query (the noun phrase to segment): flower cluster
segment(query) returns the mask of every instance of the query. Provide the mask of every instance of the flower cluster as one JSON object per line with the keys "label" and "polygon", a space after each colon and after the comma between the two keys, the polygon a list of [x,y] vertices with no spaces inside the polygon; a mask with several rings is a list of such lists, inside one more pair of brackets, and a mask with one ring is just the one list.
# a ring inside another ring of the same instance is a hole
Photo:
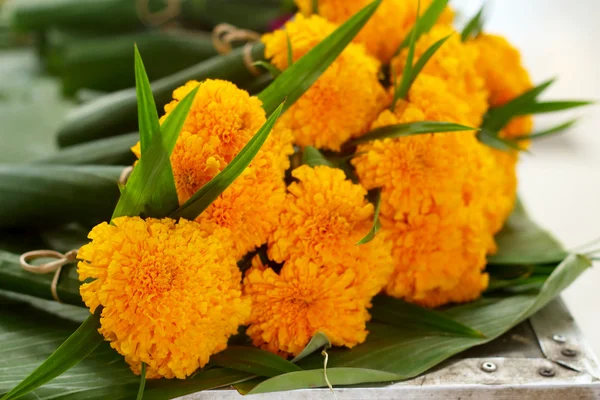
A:
{"label": "flower cluster", "polygon": [[[259,100],[229,82],[218,80],[207,80],[202,83],[191,81],[173,92],[173,101],[165,106],[165,114],[161,119],[161,123],[185,96],[199,84],[199,89],[171,156],[172,168],[180,203],[184,202],[228,165],[266,121],[266,116]],[[197,220],[202,224],[216,224],[233,232],[236,238],[234,245],[237,259],[264,243],[275,227],[285,195],[284,173],[289,166],[289,155],[293,152],[291,131],[279,126],[271,135],[247,169]],[[133,150],[140,157],[139,145]]]}
{"label": "flower cluster", "polygon": [[204,229],[195,222],[183,220],[176,222],[170,219],[142,219],[138,217],[122,217],[113,220],[111,224],[103,223],[95,227],[89,235],[91,242],[80,249],[78,270],[81,281],[91,278],[95,280],[81,285],[82,299],[92,312],[102,306],[100,332],[125,359],[136,373],[140,373],[141,363],[147,364],[147,377],[185,378],[207,363],[210,355],[225,349],[229,337],[237,332],[240,325],[244,324],[250,313],[250,302],[241,294],[241,274],[232,255],[233,243],[230,233],[223,228]]}
{"label": "flower cluster", "polygon": [[253,304],[248,333],[256,344],[271,351],[298,354],[317,331],[324,331],[334,344],[350,347],[362,342],[366,336],[365,324],[369,317],[367,310],[373,297],[384,287],[393,271],[391,245],[383,235],[377,235],[374,240],[361,246],[356,245],[369,231],[372,225],[374,208],[365,198],[367,192],[363,187],[348,181],[342,170],[324,166],[315,167],[301,166],[291,173],[298,180],[289,186],[284,208],[277,228],[269,240],[269,258],[283,265],[279,274],[269,267],[255,265],[246,275],[243,291],[252,297]]}
{"label": "flower cluster", "polygon": [[[293,132],[296,144],[300,146],[311,146],[333,150],[340,150],[341,145],[351,138],[365,133],[373,119],[387,105],[388,97],[378,78],[380,63],[368,55],[360,44],[350,44],[313,85],[279,120],[278,126],[289,129]],[[285,29],[264,35],[262,39],[265,45],[265,54],[278,69],[288,68],[288,37],[291,44],[294,61],[300,58],[336,29],[335,25],[318,16],[306,17],[298,15],[285,25]]]}
{"label": "flower cluster", "polygon": [[[371,55],[386,63],[392,58],[414,25],[417,17],[419,0],[383,0],[380,6],[373,16],[357,36],[355,42],[363,44]],[[337,24],[341,24],[371,2],[370,0],[318,0],[318,14],[330,21]],[[304,15],[313,15],[313,0],[294,0]],[[454,16],[452,10],[447,7],[439,19],[440,24],[451,24]],[[432,0],[420,0],[421,9],[424,10],[431,5]]]}

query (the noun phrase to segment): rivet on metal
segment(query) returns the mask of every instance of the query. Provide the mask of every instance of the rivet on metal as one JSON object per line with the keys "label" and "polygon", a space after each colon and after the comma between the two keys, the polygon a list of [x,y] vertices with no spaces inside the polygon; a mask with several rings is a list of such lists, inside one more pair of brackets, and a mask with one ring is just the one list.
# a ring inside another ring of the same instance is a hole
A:
{"label": "rivet on metal", "polygon": [[561,344],[566,342],[566,337],[562,335],[558,334],[554,335],[553,335],[552,339],[556,342]]}
{"label": "rivet on metal", "polygon": [[497,365],[491,362],[485,362],[481,365],[481,369],[485,372],[491,373],[497,370]]}
{"label": "rivet on metal", "polygon": [[577,351],[573,349],[569,348],[566,348],[561,351],[562,356],[563,355],[569,357],[574,357],[577,355]]}
{"label": "rivet on metal", "polygon": [[547,377],[551,377],[555,376],[555,372],[553,368],[549,367],[541,367],[538,371],[541,376]]}

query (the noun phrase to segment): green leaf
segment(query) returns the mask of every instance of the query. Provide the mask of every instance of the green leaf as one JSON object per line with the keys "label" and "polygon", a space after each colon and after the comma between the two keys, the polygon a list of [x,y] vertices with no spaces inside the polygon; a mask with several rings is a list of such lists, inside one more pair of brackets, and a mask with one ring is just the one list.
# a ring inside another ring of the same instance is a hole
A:
{"label": "green leaf", "polygon": [[19,398],[48,382],[65,372],[92,353],[104,340],[98,331],[100,327],[100,316],[101,310],[99,307],[94,315],[90,315],[76,331],[41,365],[26,378],[3,397],[2,400],[7,400]]}
{"label": "green leaf", "polygon": [[376,0],[369,4],[339,27],[331,34],[288,68],[268,87],[257,96],[263,103],[264,108],[269,116],[285,99],[286,105],[284,111],[303,95],[355,37],[373,14],[382,1]]}
{"label": "green leaf", "polygon": [[[38,300],[29,301],[0,295],[0,335],[7,346],[0,346],[0,369],[10,370],[11,374],[0,374],[0,397],[32,372],[35,366],[40,364],[90,315],[88,310],[57,303]],[[135,399],[139,390],[140,377],[133,374],[121,355],[111,348],[109,343],[103,341],[90,355],[66,373],[54,379],[51,383],[38,388],[25,398],[73,400],[83,399],[92,400],[124,400]],[[172,379],[150,380],[146,382],[144,400],[159,400],[187,395],[203,390],[231,385],[249,378],[247,373],[221,368],[212,368],[207,370],[201,370],[184,380]]]}
{"label": "green leaf", "polygon": [[199,215],[246,169],[260,149],[267,138],[280,114],[284,105],[283,102],[274,112],[260,129],[233,160],[217,175],[207,183],[170,216],[175,219],[182,218],[193,220]]}
{"label": "green leaf", "polygon": [[170,162],[170,157],[197,92],[197,87],[181,100],[163,123],[160,135],[153,135],[149,147],[140,159],[128,180],[113,214],[112,219],[122,216],[132,216],[143,215],[147,217],[163,217],[174,211],[179,204]]}
{"label": "green leaf", "polygon": [[307,165],[311,167],[319,166],[323,166],[334,167],[333,163],[326,158],[319,150],[311,146],[307,146],[303,149],[302,156],[302,162]]}
{"label": "green leaf", "polygon": [[387,138],[398,138],[424,134],[441,133],[463,131],[473,131],[478,129],[458,124],[446,122],[428,121],[421,121],[387,126],[375,129],[352,141],[353,145],[375,140],[381,140]]}
{"label": "green leaf", "polygon": [[293,52],[292,43],[289,35],[286,30],[285,35],[286,33],[287,49],[287,57],[288,65],[287,63],[288,68],[293,65],[294,61],[293,60]]}
{"label": "green leaf", "polygon": [[498,132],[502,129],[515,117],[521,115],[521,111],[535,103],[538,96],[550,86],[554,82],[553,78],[531,89],[503,105],[498,107],[491,108],[484,118],[482,127],[492,132]]}
{"label": "green leaf", "polygon": [[517,201],[515,208],[502,230],[495,237],[498,248],[497,254],[488,257],[488,263],[505,265],[524,264],[541,264],[554,263],[564,259],[567,254],[561,245],[551,234],[537,226],[527,215],[525,208],[520,201]]}
{"label": "green leaf", "polygon": [[571,109],[591,105],[595,103],[591,101],[548,101],[546,102],[535,102],[528,105],[519,110],[519,115],[541,114],[567,110]]}
{"label": "green leaf", "polygon": [[141,369],[140,379],[140,383],[138,392],[137,396],[137,400],[142,400],[144,395],[144,391],[146,382],[146,363],[142,362]]}
{"label": "green leaf", "polygon": [[31,161],[35,164],[85,165],[131,165],[135,160],[135,156],[130,148],[135,145],[139,139],[139,133],[131,133],[89,142],[83,144],[72,146],[54,153],[49,156]]}
{"label": "green leaf", "polygon": [[312,337],[310,341],[306,346],[295,358],[291,360],[292,363],[296,363],[300,361],[313,353],[319,349],[323,347],[327,348],[331,347],[331,343],[329,339],[325,333],[319,331]]}
{"label": "green leaf", "polygon": [[570,128],[577,123],[578,119],[574,119],[564,123],[548,129],[530,134],[527,135],[523,135],[512,138],[512,140],[518,141],[527,140],[534,140],[543,137],[562,132]]}
{"label": "green leaf", "polygon": [[448,0],[433,0],[431,4],[425,12],[419,19],[419,24],[418,29],[414,28],[409,33],[396,51],[395,55],[398,55],[401,51],[403,49],[409,46],[409,44],[414,30],[416,34],[415,40],[418,41],[422,34],[429,32],[436,23],[447,5]]}
{"label": "green leaf", "polygon": [[[420,1],[418,2],[417,15],[415,25],[410,35],[409,48],[401,80],[399,85],[397,86],[396,77],[394,79],[395,89],[392,102],[389,109],[394,112],[396,107],[397,101],[401,99],[406,99],[411,85],[413,81],[413,63],[420,17]],[[396,70],[392,73],[396,75]]]}
{"label": "green leaf", "polygon": [[140,136],[141,154],[143,155],[150,144],[153,135],[160,132],[160,127],[157,110],[149,80],[140,54],[137,45],[134,45],[135,61],[135,70],[136,92],[138,112],[138,125]]}
{"label": "green leaf", "polygon": [[467,23],[461,34],[461,40],[464,42],[471,38],[475,38],[480,35],[483,28],[484,23],[483,18],[483,14],[485,7],[485,3],[480,9],[476,15]]}
{"label": "green leaf", "polygon": [[54,226],[73,221],[93,222],[108,219],[118,199],[119,194],[117,181],[124,167],[108,166],[72,166],[50,165],[0,165],[0,196],[1,200],[0,215],[0,228],[11,227]]}
{"label": "green leaf", "polygon": [[223,351],[211,357],[210,362],[214,365],[245,372],[253,375],[271,377],[290,372],[301,371],[303,369],[275,354],[254,347],[246,346],[230,346]]}
{"label": "green leaf", "polygon": [[477,139],[482,143],[488,146],[498,150],[507,152],[516,151],[527,151],[520,147],[516,140],[512,139],[507,139],[499,137],[497,133],[491,131],[483,127],[477,134]]}
{"label": "green leaf", "polygon": [[374,196],[373,203],[375,207],[374,210],[373,224],[372,227],[365,237],[364,237],[355,245],[362,245],[370,242],[374,239],[376,234],[377,234],[381,227],[379,216],[381,203],[381,189],[376,189],[374,192]]}
{"label": "green leaf", "polygon": [[[259,384],[247,394],[257,394],[300,389],[323,387],[327,387],[323,369],[295,372],[274,377]],[[332,385],[351,385],[363,383],[389,382],[400,380],[399,376],[395,374],[376,370],[357,368],[327,368],[327,375],[329,380]]]}
{"label": "green leaf", "polygon": [[318,15],[319,13],[318,0],[312,0],[312,13]]}
{"label": "green leaf", "polygon": [[434,333],[445,336],[453,336],[477,338],[484,338],[485,336],[480,332],[455,320],[443,313],[425,308],[397,299],[385,296],[378,296],[373,299],[373,307],[371,313],[374,319],[391,325],[410,328],[418,332]]}
{"label": "green leaf", "polygon": [[258,66],[264,68],[273,78],[277,78],[280,74],[281,75],[282,71],[269,62],[261,60],[257,61],[252,64],[254,66]]}

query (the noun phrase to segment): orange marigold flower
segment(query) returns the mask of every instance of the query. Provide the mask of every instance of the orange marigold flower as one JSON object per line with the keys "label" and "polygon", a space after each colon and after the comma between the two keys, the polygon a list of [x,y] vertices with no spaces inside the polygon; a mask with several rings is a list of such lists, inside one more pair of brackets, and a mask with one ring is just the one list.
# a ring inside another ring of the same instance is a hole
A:
{"label": "orange marigold flower", "polygon": [[[229,82],[217,80],[207,80],[200,84],[199,89],[171,156],[171,162],[180,204],[184,202],[228,165],[266,121],[266,116],[259,99],[250,95]],[[291,131],[283,127],[277,127],[270,135],[261,149],[245,171],[197,220],[202,223],[216,223],[231,230],[236,235],[235,248],[238,258],[266,242],[268,236],[275,227],[285,193],[284,174],[289,165],[289,155],[293,153]],[[165,106],[166,113],[161,119],[161,123],[185,96],[199,84],[195,80],[173,91],[173,101]],[[139,146],[133,149],[139,157]]]}
{"label": "orange marigold flower", "polygon": [[[290,129],[294,134],[296,143],[301,146],[312,146],[334,150],[339,150],[342,144],[351,138],[364,133],[380,111],[385,107],[388,97],[378,79],[379,61],[367,55],[363,47],[357,44],[350,44],[313,85],[279,120],[278,126]],[[265,45],[265,55],[280,70],[288,67],[288,35],[292,46],[293,60],[297,60],[319,43],[335,29],[335,25],[318,16],[314,16],[307,18],[299,14],[285,25],[285,30],[280,30],[264,35],[262,39]]]}
{"label": "orange marigold flower", "polygon": [[[388,294],[428,306],[435,306],[453,301],[457,302],[476,299],[487,285],[487,277],[482,273],[486,253],[494,249],[493,237],[486,224],[480,209],[471,207],[472,198],[481,196],[476,186],[470,184],[477,158],[485,155],[473,132],[458,132],[429,135],[419,135],[397,139],[387,139],[370,142],[359,146],[353,163],[360,181],[367,189],[382,188],[381,214],[383,230],[393,242],[394,274],[386,288]],[[470,119],[468,104],[449,89],[450,83],[439,77],[423,74],[414,82],[407,100],[398,102],[395,112],[384,111],[373,125],[373,128],[402,123],[427,120],[464,123]],[[462,287],[461,278],[470,274],[479,277],[478,284]],[[487,199],[492,204],[495,199]]]}
{"label": "orange marigold flower", "polygon": [[363,187],[348,180],[342,170],[323,166],[311,167],[304,165],[292,171],[292,176],[298,180],[288,186],[288,193],[278,226],[269,240],[269,257],[275,261],[281,263],[304,255],[325,268],[338,270],[341,275],[345,270],[352,269],[357,277],[355,285],[364,304],[369,304],[373,296],[380,292],[387,282],[393,270],[390,244],[383,234],[377,235],[371,242],[358,246],[357,244],[372,228],[374,208],[365,198],[367,192]]}
{"label": "orange marigold flower", "polygon": [[364,341],[367,335],[366,324],[368,317],[364,304],[358,300],[354,284],[356,277],[351,269],[341,272],[334,269],[324,267],[306,258],[287,261],[278,274],[270,268],[265,268],[258,259],[253,260],[253,266],[246,274],[244,281],[244,293],[252,298],[252,308],[249,327],[246,331],[255,345],[277,354],[299,354],[314,334],[320,331],[326,334],[334,345],[352,347]]}
{"label": "orange marigold flower", "polygon": [[[386,63],[390,60],[412,28],[416,20],[418,4],[418,0],[383,0],[381,4],[375,13],[356,37],[355,42],[364,44],[369,54]],[[371,0],[318,0],[318,7],[319,15],[336,24],[341,24],[369,4]],[[302,13],[307,16],[313,14],[313,0],[294,0]],[[452,11],[448,6],[438,21],[441,24],[451,24],[454,16]],[[421,0],[421,14],[431,4],[432,0]]]}
{"label": "orange marigold flower", "polygon": [[[475,64],[478,58],[477,48],[466,44],[461,41],[460,35],[452,27],[445,25],[436,25],[427,33],[423,34],[417,42],[415,50],[415,63],[428,48],[439,40],[449,35],[450,37],[427,63],[416,81],[425,75],[431,75],[442,79],[446,82],[448,91],[469,106],[467,124],[476,127],[480,126],[483,116],[488,108],[487,100],[488,94],[484,81],[475,68]],[[404,49],[392,62],[392,66],[398,77],[402,75],[406,61],[408,49]]]}
{"label": "orange marigold flower", "polygon": [[93,282],[81,284],[80,292],[85,303],[93,313],[98,306],[102,307],[100,332],[125,359],[137,375],[141,372],[141,363],[147,364],[147,377],[185,378],[207,363],[211,355],[226,348],[228,338],[237,332],[239,325],[244,324],[251,313],[249,300],[242,296],[241,275],[231,251],[233,244],[226,229],[203,230],[197,223],[181,219],[178,223],[170,219],[142,219],[138,217],[121,217],[93,228],[89,235],[91,242],[80,249],[78,269],[80,281],[92,278]]}

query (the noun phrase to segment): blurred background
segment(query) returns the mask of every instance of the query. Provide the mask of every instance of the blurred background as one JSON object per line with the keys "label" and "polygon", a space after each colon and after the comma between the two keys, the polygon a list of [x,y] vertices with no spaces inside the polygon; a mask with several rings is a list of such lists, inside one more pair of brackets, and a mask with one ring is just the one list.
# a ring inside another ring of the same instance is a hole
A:
{"label": "blurred background", "polygon": [[[105,93],[131,87],[134,83],[132,42],[138,44],[151,80],[164,77],[215,55],[209,32],[219,22],[228,22],[239,27],[261,32],[275,28],[294,11],[290,0],[194,0],[174,2],[184,7],[176,24],[151,28],[170,14],[153,12],[164,8],[164,0],[38,0],[26,2],[36,6],[39,12],[26,8],[13,11],[15,30],[9,28],[6,18],[11,5],[3,5],[0,21],[0,161],[7,163],[22,163],[50,157],[58,150],[55,134],[68,111]],[[524,154],[520,167],[520,193],[532,217],[555,234],[569,249],[600,237],[600,105],[594,105],[577,111],[538,119],[537,128],[549,127],[576,116],[581,116],[578,124],[565,133],[535,141],[530,154]],[[553,76],[559,78],[544,97],[600,100],[600,30],[597,25],[600,14],[600,2],[596,0],[503,0],[487,2],[486,31],[504,35],[522,50],[524,60],[537,84]],[[600,323],[597,307],[600,302],[600,271],[596,268],[589,271],[562,295],[594,349],[600,355]],[[457,10],[460,23],[477,12],[483,0],[454,0],[450,2]],[[44,3],[64,5],[55,15],[44,14]],[[248,12],[250,8],[262,7],[260,12]],[[145,15],[143,24],[138,19],[140,12]],[[59,25],[62,19],[76,21]]]}

